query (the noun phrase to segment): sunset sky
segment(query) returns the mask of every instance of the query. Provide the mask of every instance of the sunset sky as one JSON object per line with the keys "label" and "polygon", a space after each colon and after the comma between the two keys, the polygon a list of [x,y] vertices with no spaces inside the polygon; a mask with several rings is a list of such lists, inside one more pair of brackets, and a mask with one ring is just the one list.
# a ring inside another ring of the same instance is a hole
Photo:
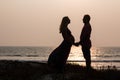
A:
{"label": "sunset sky", "polygon": [[72,33],[75,38],[76,42],[79,41],[79,37],[83,26],[82,17],[83,19],[84,14],[89,14],[91,17],[91,21],[90,21],[92,28],[91,40],[94,47],[111,46],[120,46],[120,0],[0,0],[0,46],[57,46],[61,43],[63,39],[61,35],[60,33],[59,35],[59,28],[61,21],[64,16],[68,16],[71,20],[69,27]]}

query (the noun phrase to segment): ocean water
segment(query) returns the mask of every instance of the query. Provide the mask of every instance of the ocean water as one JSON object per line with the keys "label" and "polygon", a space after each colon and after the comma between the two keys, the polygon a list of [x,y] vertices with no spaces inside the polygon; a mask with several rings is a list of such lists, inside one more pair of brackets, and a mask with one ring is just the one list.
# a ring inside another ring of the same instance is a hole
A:
{"label": "ocean water", "polygon": [[[0,50],[0,60],[19,60],[28,61],[32,61],[47,62],[48,58],[50,54],[55,48],[56,47],[2,47],[1,45]],[[112,66],[117,68],[120,69],[120,47],[92,47],[91,49],[91,53],[92,67],[97,68]],[[68,62],[79,64],[85,66],[85,60],[82,53],[80,45],[79,47],[72,46],[70,54],[68,60]]]}

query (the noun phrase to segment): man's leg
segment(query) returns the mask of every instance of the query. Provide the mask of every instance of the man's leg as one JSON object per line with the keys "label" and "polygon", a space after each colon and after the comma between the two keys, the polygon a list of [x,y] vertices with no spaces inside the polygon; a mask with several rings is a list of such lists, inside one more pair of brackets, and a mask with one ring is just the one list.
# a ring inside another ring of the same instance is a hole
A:
{"label": "man's leg", "polygon": [[83,54],[86,61],[86,65],[87,69],[90,69],[91,67],[91,59],[90,50],[91,49],[87,48],[82,47]]}

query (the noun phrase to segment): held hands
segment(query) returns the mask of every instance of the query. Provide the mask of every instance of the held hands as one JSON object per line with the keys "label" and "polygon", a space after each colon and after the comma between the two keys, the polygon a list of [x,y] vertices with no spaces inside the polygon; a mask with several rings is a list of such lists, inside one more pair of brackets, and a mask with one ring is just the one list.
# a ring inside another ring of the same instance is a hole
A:
{"label": "held hands", "polygon": [[80,42],[78,42],[74,43],[75,46],[79,46],[80,44]]}

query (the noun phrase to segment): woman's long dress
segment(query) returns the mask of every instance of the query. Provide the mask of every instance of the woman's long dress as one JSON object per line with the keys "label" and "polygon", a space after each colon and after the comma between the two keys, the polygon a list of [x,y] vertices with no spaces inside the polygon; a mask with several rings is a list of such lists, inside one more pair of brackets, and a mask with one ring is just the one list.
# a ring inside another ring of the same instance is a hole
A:
{"label": "woman's long dress", "polygon": [[55,68],[60,70],[64,68],[65,65],[70,52],[72,44],[74,43],[74,38],[71,33],[69,29],[68,28],[63,31],[62,32],[63,39],[64,39],[60,45],[54,50],[53,51],[50,55],[48,59],[48,65],[50,65]]}

